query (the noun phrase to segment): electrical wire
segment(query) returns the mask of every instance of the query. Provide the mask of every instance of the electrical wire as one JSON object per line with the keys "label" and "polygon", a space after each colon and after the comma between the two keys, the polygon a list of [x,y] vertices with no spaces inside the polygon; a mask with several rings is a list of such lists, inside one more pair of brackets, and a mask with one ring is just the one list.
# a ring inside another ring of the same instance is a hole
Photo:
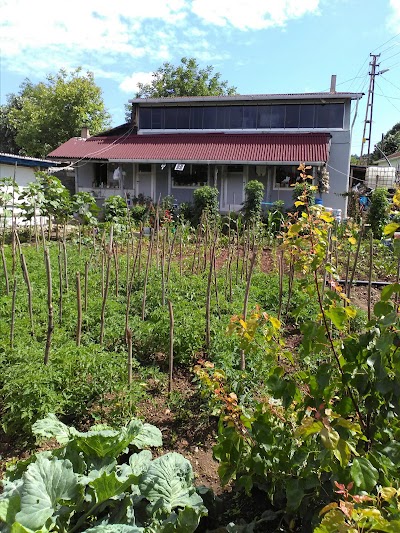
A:
{"label": "electrical wire", "polygon": [[388,82],[394,87],[399,90],[400,90],[400,87],[399,87],[392,82],[388,79],[387,80],[386,76],[381,75],[384,80]]}
{"label": "electrical wire", "polygon": [[399,36],[400,36],[400,32],[398,33],[386,41],[382,44],[378,46],[378,47],[374,49],[372,53],[376,51],[380,48],[384,46],[388,43],[391,42],[391,41]]}
{"label": "electrical wire", "polygon": [[387,61],[392,58],[400,54],[400,51],[392,55],[387,58],[384,59],[380,61],[380,65],[386,61]]}
{"label": "electrical wire", "polygon": [[[398,108],[394,103],[393,105],[393,101],[392,103],[384,93],[383,96],[385,98],[386,98],[389,103],[400,113],[400,108]],[[377,87],[382,91],[380,92],[383,92],[381,87],[379,85],[375,79],[375,83]]]}

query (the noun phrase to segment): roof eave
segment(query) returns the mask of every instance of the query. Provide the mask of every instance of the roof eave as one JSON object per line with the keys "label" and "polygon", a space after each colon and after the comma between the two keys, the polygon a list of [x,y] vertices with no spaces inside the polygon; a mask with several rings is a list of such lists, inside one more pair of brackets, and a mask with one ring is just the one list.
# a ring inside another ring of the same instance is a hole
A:
{"label": "roof eave", "polygon": [[319,93],[275,94],[253,95],[240,95],[222,96],[176,97],[150,98],[136,98],[129,100],[129,103],[134,104],[157,105],[161,104],[192,103],[217,102],[254,102],[273,101],[298,100],[360,100],[365,93],[327,92]]}

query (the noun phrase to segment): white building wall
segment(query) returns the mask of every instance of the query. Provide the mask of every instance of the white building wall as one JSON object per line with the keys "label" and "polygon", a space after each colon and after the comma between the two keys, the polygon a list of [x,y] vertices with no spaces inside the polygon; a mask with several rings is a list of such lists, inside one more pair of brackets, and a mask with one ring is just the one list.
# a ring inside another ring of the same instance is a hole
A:
{"label": "white building wall", "polygon": [[15,171],[16,182],[19,187],[25,187],[31,182],[35,182],[35,177],[34,173],[36,169],[33,167],[27,167],[17,166],[6,164],[2,163],[4,164],[0,164],[0,178],[10,177],[14,179],[14,173]]}

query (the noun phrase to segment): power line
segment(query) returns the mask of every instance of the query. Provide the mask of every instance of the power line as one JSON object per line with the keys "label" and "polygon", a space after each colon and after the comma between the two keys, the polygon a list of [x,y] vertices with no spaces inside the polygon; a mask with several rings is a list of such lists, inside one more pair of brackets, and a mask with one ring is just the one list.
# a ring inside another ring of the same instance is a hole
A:
{"label": "power line", "polygon": [[389,57],[382,60],[381,63],[387,61],[392,58],[400,54],[400,51],[398,52],[397,53],[390,56]]}
{"label": "power line", "polygon": [[[387,100],[400,114],[400,109],[394,104],[389,99],[384,93],[382,96],[387,99]],[[378,84],[376,81],[377,88],[378,87],[382,92],[382,89]]]}
{"label": "power line", "polygon": [[392,82],[384,76],[382,76],[384,80],[388,82],[394,87],[399,90],[400,90],[400,87],[399,87]]}
{"label": "power line", "polygon": [[386,41],[373,50],[373,52],[377,51],[378,49],[384,46],[388,43],[391,42],[391,41],[399,36],[400,36],[400,32],[398,33]]}

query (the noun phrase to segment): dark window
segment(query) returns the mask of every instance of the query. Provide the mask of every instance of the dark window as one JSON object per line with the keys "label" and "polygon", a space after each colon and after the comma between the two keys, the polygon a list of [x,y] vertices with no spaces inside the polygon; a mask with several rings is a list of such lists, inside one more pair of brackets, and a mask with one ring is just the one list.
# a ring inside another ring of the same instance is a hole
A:
{"label": "dark window", "polygon": [[257,107],[255,106],[244,106],[243,109],[243,128],[245,128],[252,129],[257,127]]}
{"label": "dark window", "polygon": [[190,128],[193,129],[202,129],[203,125],[203,107],[195,107],[191,108],[191,115]]}
{"label": "dark window", "polygon": [[286,105],[285,127],[286,128],[298,128],[299,126],[299,120],[300,106],[297,104],[292,104],[290,105]]}
{"label": "dark window", "polygon": [[177,119],[177,128],[180,129],[189,129],[190,125],[190,108],[188,107],[181,107],[176,109]]}
{"label": "dark window", "polygon": [[275,105],[271,106],[271,122],[270,127],[273,128],[283,128],[285,123],[285,107],[287,106],[281,105]]}
{"label": "dark window", "polygon": [[243,165],[228,165],[227,168],[227,172],[230,173],[239,173],[243,172]]}
{"label": "dark window", "polygon": [[230,118],[228,128],[233,129],[240,129],[242,128],[243,118],[243,106],[232,106],[230,109]]}
{"label": "dark window", "polygon": [[226,106],[217,106],[216,109],[216,128],[219,129],[228,129],[229,127],[229,122],[230,108]]}
{"label": "dark window", "polygon": [[271,118],[271,106],[258,106],[257,128],[270,128]]}
{"label": "dark window", "polygon": [[275,187],[282,188],[291,188],[291,185],[294,185],[299,177],[299,171],[297,170],[297,166],[278,166],[275,170]]}
{"label": "dark window", "polygon": [[163,129],[162,118],[163,120],[163,110],[164,109],[156,107],[152,108],[152,119],[151,128],[154,129]]}
{"label": "dark window", "polygon": [[203,129],[215,129],[216,127],[216,107],[214,107],[208,106],[203,108]]}
{"label": "dark window", "polygon": [[208,169],[207,165],[185,164],[184,169],[180,171],[172,167],[171,171],[172,183],[172,187],[198,187],[206,185],[208,180]]}
{"label": "dark window", "polygon": [[316,104],[316,113],[315,128],[343,128],[344,104],[338,103],[331,103],[327,104]]}
{"label": "dark window", "polygon": [[177,108],[172,107],[168,107],[166,108],[165,109],[165,129],[176,129],[177,127]]}
{"label": "dark window", "polygon": [[300,116],[299,127],[302,128],[313,128],[314,126],[314,104],[304,104],[300,105]]}
{"label": "dark window", "polygon": [[94,186],[99,187],[102,185],[106,185],[107,183],[107,172],[108,170],[107,163],[95,163],[94,168],[95,166],[95,175]]}
{"label": "dark window", "polygon": [[141,172],[146,173],[150,173],[152,169],[150,164],[148,164],[142,163],[138,165],[138,171]]}
{"label": "dark window", "polygon": [[139,117],[139,125],[140,129],[151,129],[151,108],[140,108]]}

